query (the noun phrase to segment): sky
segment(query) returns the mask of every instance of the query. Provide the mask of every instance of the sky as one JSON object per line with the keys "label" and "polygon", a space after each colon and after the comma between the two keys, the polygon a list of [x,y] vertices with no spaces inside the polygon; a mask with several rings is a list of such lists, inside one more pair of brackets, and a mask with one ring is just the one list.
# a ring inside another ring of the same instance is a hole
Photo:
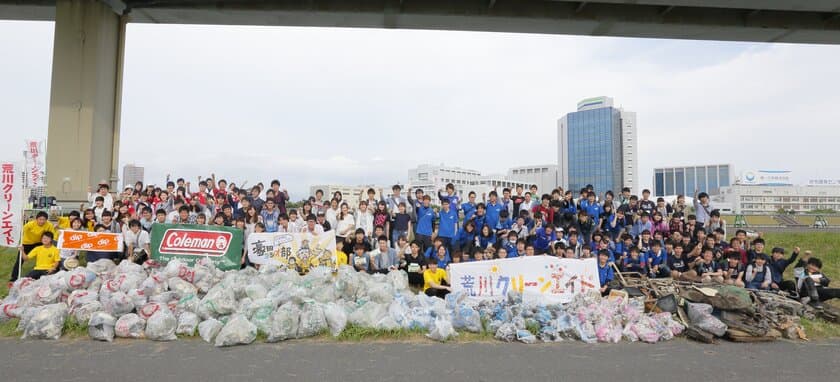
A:
{"label": "sky", "polygon": [[[830,158],[840,140],[840,120],[835,113],[840,102],[840,46],[743,43],[474,32],[131,24],[127,28],[120,161],[145,166],[147,183],[161,183],[167,173],[189,179],[212,174],[240,183],[279,179],[296,199],[303,198],[313,184],[390,184],[406,181],[408,169],[421,163],[446,164],[498,175],[515,166],[557,163],[557,118],[575,110],[578,100],[595,96],[613,96],[616,105],[637,113],[641,186],[651,186],[653,167],[731,163],[735,174],[750,169],[792,169],[796,181],[840,176],[840,167]],[[0,147],[3,158],[18,159],[26,139],[47,137],[53,30],[52,22],[0,22],[0,125],[4,134]]]}

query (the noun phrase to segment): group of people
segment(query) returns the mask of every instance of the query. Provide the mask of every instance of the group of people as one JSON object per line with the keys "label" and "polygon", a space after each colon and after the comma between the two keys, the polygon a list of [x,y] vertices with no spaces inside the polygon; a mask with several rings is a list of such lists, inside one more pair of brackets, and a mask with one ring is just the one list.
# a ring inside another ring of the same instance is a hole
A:
{"label": "group of people", "polygon": [[[360,194],[358,204],[350,205],[339,191],[326,198],[322,189],[302,202],[299,208],[287,208],[289,193],[278,180],[246,187],[212,177],[197,179],[197,190],[186,179],[166,180],[164,188],[139,183],[113,195],[107,183],[100,184],[95,192],[89,189],[88,203],[52,225],[42,213],[24,226],[21,257],[37,259],[31,278],[60,269],[64,261],[79,256],[71,251],[60,251],[50,244],[59,229],[123,233],[126,250],[123,254],[86,253],[87,262],[102,258],[143,262],[148,258],[151,226],[156,223],[213,225],[239,227],[248,235],[253,232],[306,232],[317,234],[333,230],[337,243],[337,263],[350,265],[360,272],[387,272],[398,268],[408,272],[410,285],[440,297],[449,292],[447,267],[453,263],[543,255],[571,258],[597,258],[603,294],[608,292],[616,271],[658,278],[672,278],[683,281],[723,283],[756,289],[775,289],[795,292],[813,304],[838,296],[839,289],[828,287],[829,280],[822,273],[820,260],[796,248],[786,257],[784,248],[774,247],[767,256],[764,239],[740,229],[730,238],[720,212],[710,207],[708,194],[696,191],[690,207],[681,194],[671,204],[662,198],[651,199],[650,190],[643,190],[640,198],[624,187],[618,195],[609,190],[600,195],[589,185],[576,193],[559,187],[541,194],[536,186],[496,189],[480,196],[471,191],[464,198],[451,183],[432,196],[419,189],[404,191],[396,184],[387,195],[383,190],[367,189]],[[783,280],[783,272],[792,264],[797,270],[797,280]],[[242,267],[252,266],[243,252]],[[11,279],[16,279],[18,263]]]}

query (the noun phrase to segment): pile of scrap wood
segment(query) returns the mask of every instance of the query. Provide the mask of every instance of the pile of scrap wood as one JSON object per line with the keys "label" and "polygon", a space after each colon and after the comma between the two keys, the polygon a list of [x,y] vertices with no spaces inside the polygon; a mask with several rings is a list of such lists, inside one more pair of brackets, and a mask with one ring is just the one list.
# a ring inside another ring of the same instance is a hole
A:
{"label": "pile of scrap wood", "polygon": [[773,341],[780,338],[807,340],[800,319],[818,317],[831,322],[840,322],[840,312],[829,306],[822,309],[815,309],[808,305],[802,303],[783,292],[757,291],[729,285],[702,284],[676,281],[669,279],[652,279],[624,273],[620,274],[618,282],[621,288],[631,296],[645,297],[647,311],[660,312],[666,311],[675,314],[686,327],[685,336],[702,342],[711,343],[721,337],[736,342],[750,342]]}

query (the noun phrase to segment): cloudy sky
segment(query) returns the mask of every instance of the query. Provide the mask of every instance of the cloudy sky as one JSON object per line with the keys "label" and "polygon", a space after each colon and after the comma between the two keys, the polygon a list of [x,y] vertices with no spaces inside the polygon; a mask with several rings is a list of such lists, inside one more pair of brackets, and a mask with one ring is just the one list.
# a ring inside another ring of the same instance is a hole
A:
{"label": "cloudy sky", "polygon": [[[499,174],[514,166],[557,162],[556,120],[584,98],[601,95],[614,96],[617,105],[637,113],[642,186],[650,186],[653,167],[731,162],[737,172],[748,169],[790,169],[797,180],[840,175],[833,155],[840,140],[840,75],[840,46],[732,43],[542,35],[359,29],[193,26],[129,24],[127,38],[120,161],[145,166],[147,183],[161,182],[166,173],[191,178],[212,173],[238,182],[280,179],[298,199],[312,183],[387,184],[405,180],[408,168],[421,163],[444,163]],[[0,22],[0,119],[4,137],[0,142],[4,159],[19,157],[25,138],[46,138],[48,116],[53,30],[52,22]]]}

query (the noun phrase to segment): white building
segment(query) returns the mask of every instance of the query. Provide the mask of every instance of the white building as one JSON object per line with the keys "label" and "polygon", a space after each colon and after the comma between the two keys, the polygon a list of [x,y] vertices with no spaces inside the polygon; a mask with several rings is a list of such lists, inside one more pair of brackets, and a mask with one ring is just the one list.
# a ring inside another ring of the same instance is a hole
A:
{"label": "white building", "polygon": [[506,176],[500,174],[482,175],[479,171],[457,167],[438,166],[425,164],[408,171],[408,181],[405,188],[411,188],[411,197],[416,189],[422,189],[426,195],[430,195],[433,204],[438,205],[437,191],[445,189],[446,184],[452,183],[455,187],[457,193],[461,196],[462,200],[466,200],[470,191],[475,192],[480,202],[483,194],[488,194],[496,188],[500,198],[503,188],[513,188],[517,185],[525,186],[528,182],[513,180]]}
{"label": "white building", "polygon": [[123,173],[122,180],[123,188],[129,187],[133,187],[138,182],[144,182],[144,167],[133,165],[135,164],[128,164],[123,167]]}
{"label": "white building", "polygon": [[721,188],[719,200],[730,205],[735,213],[775,213],[780,210],[793,211],[800,213],[816,210],[829,210],[840,211],[840,186],[823,185],[819,186],[765,185],[748,185],[736,184],[732,186]]}
{"label": "white building", "polygon": [[568,190],[577,191],[588,185],[593,185],[597,193],[602,194],[609,190],[617,193],[624,187],[629,187],[633,193],[639,193],[638,151],[636,113],[614,107],[613,99],[609,97],[597,97],[582,100],[578,103],[577,111],[566,114],[558,120],[558,163],[559,185]]}
{"label": "white building", "polygon": [[546,164],[544,165],[524,166],[516,167],[509,169],[507,175],[509,179],[526,183],[526,190],[533,184],[537,185],[539,194],[549,193],[560,184],[558,166],[555,164]]}

